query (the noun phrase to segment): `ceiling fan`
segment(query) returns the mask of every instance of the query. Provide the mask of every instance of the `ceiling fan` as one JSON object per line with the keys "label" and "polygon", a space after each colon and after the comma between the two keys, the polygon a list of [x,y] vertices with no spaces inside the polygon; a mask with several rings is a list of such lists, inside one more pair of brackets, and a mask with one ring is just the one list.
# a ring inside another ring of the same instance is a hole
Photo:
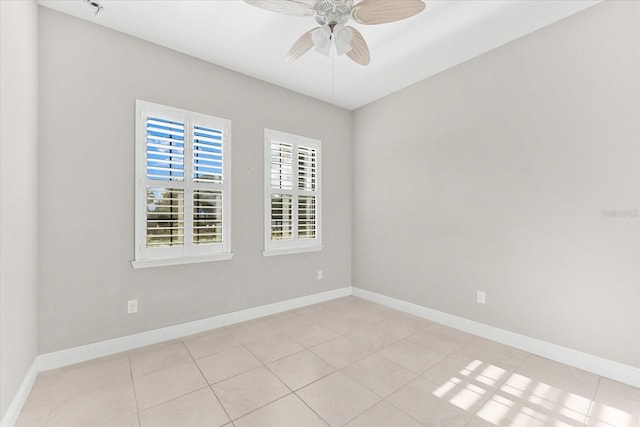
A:
{"label": "ceiling fan", "polygon": [[324,55],[329,56],[333,47],[338,56],[345,54],[355,62],[361,65],[368,65],[370,61],[369,49],[362,35],[356,28],[345,25],[350,19],[360,24],[370,25],[388,23],[408,18],[422,12],[425,8],[425,3],[421,0],[363,0],[357,3],[353,0],[244,0],[249,4],[260,8],[279,13],[296,16],[314,17],[319,26],[306,32],[296,41],[287,54],[287,61],[292,61],[297,59],[315,46],[316,50]]}

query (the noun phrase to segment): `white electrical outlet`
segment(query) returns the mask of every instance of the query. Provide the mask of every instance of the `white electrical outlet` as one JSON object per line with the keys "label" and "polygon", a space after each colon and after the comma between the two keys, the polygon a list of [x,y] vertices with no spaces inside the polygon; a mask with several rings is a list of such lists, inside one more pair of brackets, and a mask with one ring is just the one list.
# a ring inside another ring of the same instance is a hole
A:
{"label": "white electrical outlet", "polygon": [[323,272],[322,270],[318,270],[317,275],[317,280],[322,280],[323,278]]}
{"label": "white electrical outlet", "polygon": [[485,293],[484,291],[477,291],[477,303],[480,304],[486,304]]}
{"label": "white electrical outlet", "polygon": [[127,306],[127,308],[128,314],[137,313],[138,309],[138,300],[136,299],[134,300],[129,300]]}

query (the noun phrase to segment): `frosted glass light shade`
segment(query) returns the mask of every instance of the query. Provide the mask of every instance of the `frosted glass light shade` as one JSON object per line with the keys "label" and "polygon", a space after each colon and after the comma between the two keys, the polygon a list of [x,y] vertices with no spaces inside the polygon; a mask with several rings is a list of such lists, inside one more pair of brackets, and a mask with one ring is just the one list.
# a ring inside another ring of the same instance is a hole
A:
{"label": "frosted glass light shade", "polygon": [[347,27],[340,25],[334,26],[333,35],[333,39],[336,50],[337,56],[340,56],[351,51],[352,48],[350,44],[353,37],[353,33],[351,29]]}
{"label": "frosted glass light shade", "polygon": [[340,25],[335,25],[332,29],[329,25],[325,25],[311,32],[311,38],[316,50],[326,56],[329,56],[331,51],[332,45],[335,46],[337,57],[351,51],[351,42],[353,38],[353,32],[351,28]]}
{"label": "frosted glass light shade", "polygon": [[331,29],[327,26],[323,26],[318,28],[311,33],[312,40],[315,47],[318,52],[329,57],[331,48]]}

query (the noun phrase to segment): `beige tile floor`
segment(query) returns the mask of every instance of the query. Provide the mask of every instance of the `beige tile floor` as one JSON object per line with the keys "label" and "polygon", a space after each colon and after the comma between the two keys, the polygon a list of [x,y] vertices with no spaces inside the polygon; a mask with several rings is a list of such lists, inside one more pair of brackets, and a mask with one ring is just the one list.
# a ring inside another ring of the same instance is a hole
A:
{"label": "beige tile floor", "polygon": [[419,426],[640,426],[640,390],[558,363],[359,299],[348,297],[212,331],[39,374],[16,426],[78,426],[151,427],[174,426],[298,427],[313,426],[386,427]]}

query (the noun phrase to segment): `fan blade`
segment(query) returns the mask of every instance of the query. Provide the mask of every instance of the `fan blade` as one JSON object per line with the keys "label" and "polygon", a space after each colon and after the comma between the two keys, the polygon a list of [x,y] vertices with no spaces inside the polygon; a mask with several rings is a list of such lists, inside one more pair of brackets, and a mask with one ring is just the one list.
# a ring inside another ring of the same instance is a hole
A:
{"label": "fan blade", "polygon": [[405,19],[415,15],[423,11],[427,5],[421,0],[364,0],[353,6],[351,13],[352,17],[357,23],[369,25],[387,23]]}
{"label": "fan blade", "polygon": [[358,64],[363,65],[368,65],[370,62],[370,53],[367,44],[362,35],[358,30],[353,27],[346,27],[352,30],[353,36],[350,44],[352,48],[349,52],[346,53],[348,57]]}
{"label": "fan blade", "polygon": [[310,5],[301,1],[295,0],[245,0],[246,3],[266,10],[289,15],[298,16],[311,16],[315,15],[315,9]]}
{"label": "fan blade", "polygon": [[289,51],[286,58],[287,62],[291,62],[299,58],[312,48],[314,45],[311,33],[321,27],[317,27],[304,33],[294,44]]}

